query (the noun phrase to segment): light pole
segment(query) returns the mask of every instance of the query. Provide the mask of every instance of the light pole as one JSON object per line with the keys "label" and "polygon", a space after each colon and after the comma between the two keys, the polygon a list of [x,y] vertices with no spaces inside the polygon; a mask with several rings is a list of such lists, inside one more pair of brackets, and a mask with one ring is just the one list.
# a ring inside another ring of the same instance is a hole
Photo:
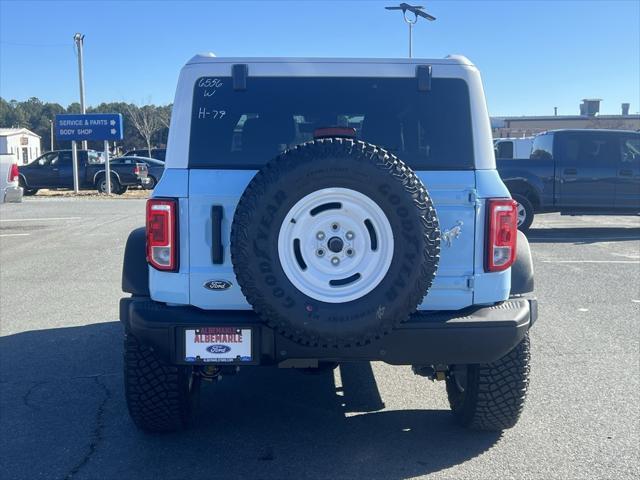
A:
{"label": "light pole", "polygon": [[[423,11],[424,7],[422,6],[413,6],[406,3],[401,3],[397,6],[385,7],[385,9],[390,10],[401,10],[403,13],[403,17],[404,21],[408,24],[409,28],[409,58],[412,58],[412,32],[413,26],[418,22],[418,17],[422,17],[430,21],[436,20],[437,18]],[[411,19],[407,12],[411,12],[413,15],[413,19]]]}
{"label": "light pole", "polygon": [[53,124],[53,120],[50,119],[49,121],[50,125],[50,151],[53,151],[54,147],[53,141],[54,143],[53,136],[54,138]]}
{"label": "light pole", "polygon": [[[86,112],[85,103],[84,80],[83,53],[83,42],[85,35],[80,33],[76,33],[73,38],[76,44],[78,51],[78,61],[79,79],[80,99],[81,113],[84,115]],[[87,146],[86,141],[82,141],[82,148],[86,150]]]}

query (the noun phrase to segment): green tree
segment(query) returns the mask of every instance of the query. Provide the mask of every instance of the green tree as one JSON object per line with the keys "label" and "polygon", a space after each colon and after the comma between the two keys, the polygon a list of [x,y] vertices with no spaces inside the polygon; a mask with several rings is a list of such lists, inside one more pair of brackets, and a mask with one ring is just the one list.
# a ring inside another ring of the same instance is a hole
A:
{"label": "green tree", "polygon": [[[119,144],[125,151],[129,149],[162,147],[166,145],[172,105],[158,106],[150,104],[139,107],[123,102],[102,103],[94,107],[89,107],[86,113],[119,113],[123,115],[124,133],[124,139]],[[81,109],[79,103],[75,102],[65,107],[57,103],[42,102],[39,98],[33,97],[21,102],[14,100],[8,101],[0,97],[0,127],[7,127],[26,128],[41,136],[43,150],[48,150],[51,144],[50,121],[54,121],[56,115],[66,113],[80,114]],[[145,136],[136,125],[137,118],[132,117],[131,111],[137,112],[141,111],[148,126],[154,127],[143,129]],[[59,149],[71,148],[70,142],[65,141],[59,142],[54,140],[54,148]],[[89,148],[103,149],[103,142],[89,142]]]}

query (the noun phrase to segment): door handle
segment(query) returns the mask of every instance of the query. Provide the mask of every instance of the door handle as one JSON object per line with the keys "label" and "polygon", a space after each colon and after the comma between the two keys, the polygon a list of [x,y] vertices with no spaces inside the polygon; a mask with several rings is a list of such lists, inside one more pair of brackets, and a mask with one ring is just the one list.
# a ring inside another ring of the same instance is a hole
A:
{"label": "door handle", "polygon": [[214,205],[211,210],[212,228],[212,263],[217,264],[222,264],[224,260],[223,244],[222,239],[222,230],[223,208],[219,205]]}
{"label": "door handle", "polygon": [[563,173],[566,175],[577,175],[578,172],[576,168],[566,168]]}
{"label": "door handle", "polygon": [[620,170],[619,173],[620,176],[633,176],[633,171],[629,169],[622,169],[624,170]]}
{"label": "door handle", "polygon": [[53,167],[52,171],[56,172],[60,170],[58,168],[54,168]]}

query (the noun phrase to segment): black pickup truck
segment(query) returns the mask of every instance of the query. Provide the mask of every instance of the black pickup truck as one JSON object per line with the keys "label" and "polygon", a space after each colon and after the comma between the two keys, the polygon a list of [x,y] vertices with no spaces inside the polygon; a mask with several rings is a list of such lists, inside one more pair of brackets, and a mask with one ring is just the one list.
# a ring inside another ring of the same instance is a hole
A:
{"label": "black pickup truck", "polygon": [[[73,181],[72,150],[58,150],[45,153],[26,166],[19,166],[19,181],[24,190],[24,195],[33,195],[40,189],[73,189]],[[95,189],[106,194],[106,180],[104,159],[102,154],[94,150],[78,150],[78,177],[80,189]],[[129,186],[136,186],[142,184],[148,171],[146,164],[142,162],[134,164],[111,164],[111,189],[113,193],[120,194],[124,193]]]}
{"label": "black pickup truck", "polygon": [[559,212],[563,214],[614,214],[619,215],[640,213],[640,132],[612,130],[555,130],[542,133],[535,137],[530,157],[526,159],[498,159],[497,164],[499,173],[518,205],[518,226],[523,232],[529,228],[536,212]]}

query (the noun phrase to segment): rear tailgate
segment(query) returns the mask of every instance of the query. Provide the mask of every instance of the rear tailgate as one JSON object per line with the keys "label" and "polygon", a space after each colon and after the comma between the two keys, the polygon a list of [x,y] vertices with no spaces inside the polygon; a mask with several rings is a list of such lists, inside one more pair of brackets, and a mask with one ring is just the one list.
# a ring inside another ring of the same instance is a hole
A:
{"label": "rear tailgate", "polygon": [[[205,309],[251,309],[238,286],[234,275],[229,251],[230,233],[234,210],[242,194],[255,172],[246,170],[216,170],[192,169],[189,173],[189,298],[192,305]],[[474,171],[434,171],[417,173],[427,187],[436,207],[442,232],[445,236],[441,245],[441,258],[436,279],[428,296],[419,308],[432,310],[459,309],[473,304],[473,293],[475,216]],[[212,290],[204,285],[212,281],[224,281],[230,284],[229,288]],[[216,258],[221,247],[220,261]],[[222,244],[217,244],[218,234]]]}

